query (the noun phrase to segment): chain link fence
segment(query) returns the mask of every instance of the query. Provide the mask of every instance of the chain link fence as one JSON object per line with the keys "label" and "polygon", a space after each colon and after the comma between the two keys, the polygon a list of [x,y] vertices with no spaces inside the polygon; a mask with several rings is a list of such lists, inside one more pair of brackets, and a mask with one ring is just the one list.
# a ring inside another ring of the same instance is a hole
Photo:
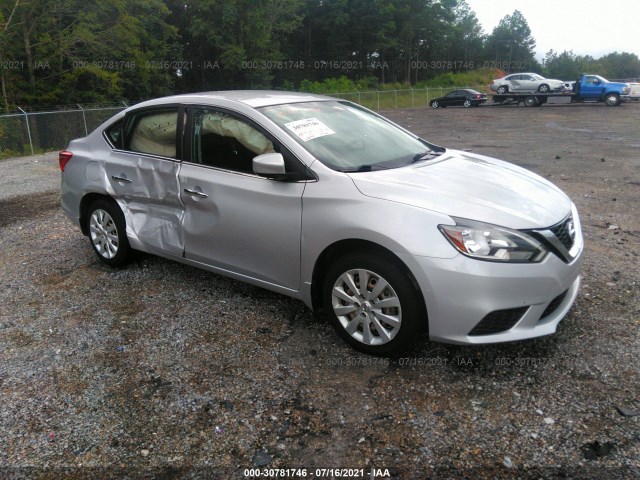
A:
{"label": "chain link fence", "polygon": [[[0,115],[0,158],[15,157],[62,150],[67,146],[70,140],[85,136],[106,120],[127,106],[117,106],[84,108],[78,104],[75,108],[55,111],[27,112],[21,109],[19,113]],[[329,94],[328,95],[349,100],[376,111],[391,110],[409,108],[426,107],[432,99],[443,95],[452,90],[459,88],[472,88],[479,91],[487,90],[484,85],[474,87],[433,87],[417,89],[360,91]]]}
{"label": "chain link fence", "polygon": [[15,157],[42,153],[65,149],[70,140],[85,136],[106,120],[126,107],[120,106],[84,108],[79,104],[76,109],[67,109],[55,111],[37,112],[27,112],[21,109],[19,113],[0,115],[0,158]]}

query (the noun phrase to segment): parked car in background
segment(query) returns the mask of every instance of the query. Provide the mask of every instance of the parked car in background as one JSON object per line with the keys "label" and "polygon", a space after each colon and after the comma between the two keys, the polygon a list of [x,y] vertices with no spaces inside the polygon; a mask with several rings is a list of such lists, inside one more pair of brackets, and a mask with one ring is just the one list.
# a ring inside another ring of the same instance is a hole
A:
{"label": "parked car in background", "polygon": [[[577,297],[583,253],[583,237],[576,207],[566,194],[548,180],[515,165],[481,155],[436,146],[360,105],[326,96],[273,91],[228,91],[174,96],[144,102],[122,111],[84,138],[73,140],[59,156],[62,209],[87,238],[100,261],[117,268],[126,264],[132,249],[151,253],[300,299],[312,309],[324,311],[340,336],[361,352],[383,355],[402,352],[425,331],[434,340],[457,343],[480,344],[519,340],[553,333]],[[219,335],[238,335],[238,328],[222,323],[218,325]],[[199,307],[185,304],[185,311]],[[194,282],[184,288],[200,288]]]}
{"label": "parked car in background", "polygon": [[472,89],[458,89],[448,93],[444,96],[436,98],[430,101],[429,105],[433,108],[444,108],[448,106],[463,106],[467,108],[472,107],[477,107],[481,104],[487,102],[487,95]]}
{"label": "parked car in background", "polygon": [[508,75],[499,79],[494,79],[489,88],[499,94],[503,94],[511,92],[536,92],[543,93],[562,92],[566,89],[564,81],[553,79],[547,79],[536,73],[519,73]]}

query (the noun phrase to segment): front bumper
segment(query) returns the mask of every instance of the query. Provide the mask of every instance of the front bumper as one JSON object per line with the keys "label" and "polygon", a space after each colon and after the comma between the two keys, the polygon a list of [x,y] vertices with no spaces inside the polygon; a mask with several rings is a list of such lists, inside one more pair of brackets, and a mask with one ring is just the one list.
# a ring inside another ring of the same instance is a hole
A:
{"label": "front bumper", "polygon": [[[428,312],[429,332],[431,340],[462,344],[483,344],[521,340],[554,333],[559,323],[569,310],[578,295],[583,252],[581,251],[569,265],[551,253],[540,264],[502,264],[477,260],[460,255],[452,259],[440,259],[407,255],[400,255],[412,271],[423,293]],[[518,309],[518,317],[514,324],[505,330],[488,334],[471,334],[475,327],[486,317],[503,310],[512,311]]]}

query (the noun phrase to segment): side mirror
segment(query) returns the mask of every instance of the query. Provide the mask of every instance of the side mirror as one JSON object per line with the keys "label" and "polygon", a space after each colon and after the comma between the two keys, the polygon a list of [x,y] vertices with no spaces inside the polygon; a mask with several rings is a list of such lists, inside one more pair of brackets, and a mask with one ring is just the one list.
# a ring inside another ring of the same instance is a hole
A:
{"label": "side mirror", "polygon": [[269,178],[276,178],[284,176],[286,173],[285,163],[282,154],[278,153],[267,153],[254,157],[252,164],[254,173],[261,176]]}

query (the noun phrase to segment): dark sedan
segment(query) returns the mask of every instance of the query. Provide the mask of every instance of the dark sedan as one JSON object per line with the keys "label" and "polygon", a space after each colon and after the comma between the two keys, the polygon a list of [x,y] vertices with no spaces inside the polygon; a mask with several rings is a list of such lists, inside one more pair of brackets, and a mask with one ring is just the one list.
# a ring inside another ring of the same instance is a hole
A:
{"label": "dark sedan", "polygon": [[463,106],[467,108],[474,106],[474,108],[487,101],[487,95],[471,89],[459,89],[450,92],[443,96],[432,100],[429,104],[432,108],[444,108],[448,106]]}

